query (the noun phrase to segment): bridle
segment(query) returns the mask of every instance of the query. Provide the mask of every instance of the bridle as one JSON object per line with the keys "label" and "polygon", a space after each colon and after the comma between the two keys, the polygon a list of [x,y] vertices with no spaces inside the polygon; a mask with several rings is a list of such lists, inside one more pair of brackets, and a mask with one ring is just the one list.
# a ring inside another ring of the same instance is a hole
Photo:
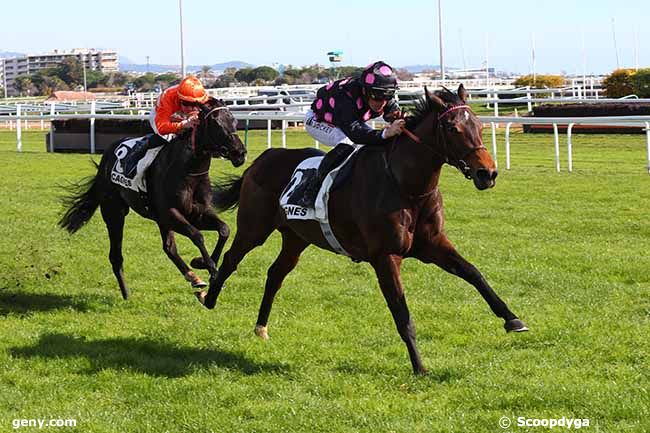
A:
{"label": "bridle", "polygon": [[[471,107],[465,104],[461,105],[456,105],[448,108],[437,116],[437,122],[434,126],[437,140],[442,146],[442,153],[429,145],[429,148],[446,163],[456,167],[467,179],[471,179],[471,168],[465,160],[469,155],[487,147],[483,145],[469,149],[461,155],[455,155],[455,152],[451,152],[446,139],[445,139],[441,125],[444,118],[452,112],[461,109],[466,109],[471,113]],[[410,139],[418,144],[422,144],[422,140],[410,130],[403,128],[402,131]]]}
{"label": "bridle", "polygon": [[[217,122],[221,128],[226,140],[224,140],[224,144],[217,144],[216,149],[216,153],[220,156],[224,158],[228,158],[228,154],[229,150],[225,143],[226,143],[228,139],[236,135],[236,132],[229,132],[224,129],[222,125]],[[228,110],[228,106],[219,106],[211,109],[202,117],[207,120],[208,120],[213,113],[222,110]],[[192,148],[194,152],[196,152],[195,139],[196,132],[194,132],[192,140]]]}

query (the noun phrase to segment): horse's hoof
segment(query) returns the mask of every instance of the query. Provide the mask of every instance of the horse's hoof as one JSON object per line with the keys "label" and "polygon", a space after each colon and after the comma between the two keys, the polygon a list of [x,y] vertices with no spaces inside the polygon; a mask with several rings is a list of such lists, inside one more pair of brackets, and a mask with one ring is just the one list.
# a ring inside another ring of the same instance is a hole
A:
{"label": "horse's hoof", "polygon": [[199,302],[203,305],[205,305],[205,299],[207,295],[207,292],[205,291],[195,291],[194,294]]}
{"label": "horse's hoof", "polygon": [[207,283],[206,283],[202,280],[199,278],[195,279],[197,280],[192,281],[191,285],[193,289],[194,288],[200,288],[207,287]]}
{"label": "horse's hoof", "polygon": [[257,325],[254,330],[255,334],[263,340],[269,340],[269,338],[268,331],[266,326]]}
{"label": "horse's hoof", "polygon": [[207,267],[202,257],[196,257],[191,260],[190,265],[192,268],[197,269],[207,269]]}
{"label": "horse's hoof", "polygon": [[187,281],[191,283],[192,288],[199,288],[206,287],[207,285],[204,281],[200,280],[202,279],[192,271],[188,271],[184,276],[184,277]]}
{"label": "horse's hoof", "polygon": [[529,330],[529,328],[519,319],[512,319],[505,322],[504,327],[507,332],[525,332]]}
{"label": "horse's hoof", "polygon": [[420,367],[419,369],[414,370],[414,374],[417,376],[424,376],[428,374],[428,370],[425,368],[424,367]]}

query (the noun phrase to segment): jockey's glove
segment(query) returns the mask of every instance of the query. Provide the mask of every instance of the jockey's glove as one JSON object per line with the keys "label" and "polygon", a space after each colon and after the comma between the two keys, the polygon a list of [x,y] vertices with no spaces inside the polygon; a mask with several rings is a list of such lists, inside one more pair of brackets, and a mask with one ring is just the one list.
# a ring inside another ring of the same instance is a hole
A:
{"label": "jockey's glove", "polygon": [[382,131],[382,138],[386,139],[394,137],[401,134],[402,130],[405,126],[405,121],[402,119],[398,119],[394,121],[387,127]]}

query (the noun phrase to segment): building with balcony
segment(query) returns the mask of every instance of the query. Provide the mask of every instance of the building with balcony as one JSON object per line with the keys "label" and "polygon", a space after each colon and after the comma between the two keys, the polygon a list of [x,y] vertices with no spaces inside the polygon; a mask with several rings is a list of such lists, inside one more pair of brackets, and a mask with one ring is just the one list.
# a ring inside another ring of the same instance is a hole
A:
{"label": "building with balcony", "polygon": [[56,50],[52,52],[40,54],[31,54],[26,56],[4,59],[4,62],[0,62],[0,79],[6,80],[8,94],[15,94],[14,83],[16,78],[21,75],[33,74],[47,68],[52,68],[57,66],[62,63],[65,58],[75,58],[79,60],[87,70],[95,70],[103,73],[116,72],[119,70],[119,66],[118,55],[116,51],[110,50],[82,49],[76,48],[68,52]]}

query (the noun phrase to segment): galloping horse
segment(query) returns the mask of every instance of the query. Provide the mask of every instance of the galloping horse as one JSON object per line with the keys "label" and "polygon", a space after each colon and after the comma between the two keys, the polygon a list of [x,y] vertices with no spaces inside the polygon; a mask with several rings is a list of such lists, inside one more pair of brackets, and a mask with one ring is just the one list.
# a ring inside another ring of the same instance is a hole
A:
{"label": "galloping horse", "polygon": [[[223,101],[211,99],[205,104],[200,105],[199,125],[191,130],[181,133],[161,149],[157,157],[146,172],[147,198],[136,191],[119,186],[111,181],[111,172],[116,162],[115,150],[124,140],[112,144],[103,154],[95,176],[70,187],[71,195],[63,200],[68,208],[59,222],[60,226],[73,234],[88,221],[99,206],[108,231],[110,242],[109,258],[123,297],[127,299],[129,291],[124,280],[122,248],[124,220],[130,208],[142,216],[157,222],[162,238],[164,251],[188,281],[195,287],[206,286],[177,253],[174,232],[187,236],[200,249],[201,257],[193,260],[192,265],[198,268],[207,268],[212,276],[216,273],[216,264],[229,234],[229,227],[211,210],[211,189],[209,173],[212,157],[223,157],[229,159],[236,168],[245,162],[246,149],[236,133],[236,121]],[[212,255],[207,252],[201,230],[218,230],[218,241]]]}
{"label": "galloping horse", "polygon": [[[406,344],[414,372],[419,375],[426,372],[417,349],[414,323],[410,317],[400,276],[400,266],[403,258],[414,257],[426,263],[432,263],[472,284],[479,292],[496,315],[504,319],[506,331],[527,331],[526,327],[497,295],[477,269],[458,253],[443,231],[443,205],[438,183],[443,163],[457,167],[480,191],[494,186],[497,173],[494,162],[482,142],[480,122],[465,103],[467,93],[461,84],[456,95],[448,90],[430,94],[425,88],[425,98],[420,100],[413,115],[407,118],[405,133],[383,148],[364,148],[359,155],[350,178],[338,189],[330,193],[329,208],[330,224],[339,242],[355,261],[368,261],[375,270],[381,289],[401,337]],[[197,292],[197,297],[208,308],[213,308],[224,283],[247,253],[264,242],[276,228],[282,234],[282,249],[269,270],[255,331],[258,336],[268,339],[267,322],[274,298],[285,277],[296,265],[302,251],[310,244],[333,251],[322,234],[318,222],[286,219],[283,209],[279,205],[279,198],[297,164],[316,153],[313,149],[292,150],[274,149],[263,152],[240,178],[226,183],[216,190],[213,200],[218,210],[239,205],[236,235],[231,248],[225,254],[216,279],[212,280],[208,292]]]}

